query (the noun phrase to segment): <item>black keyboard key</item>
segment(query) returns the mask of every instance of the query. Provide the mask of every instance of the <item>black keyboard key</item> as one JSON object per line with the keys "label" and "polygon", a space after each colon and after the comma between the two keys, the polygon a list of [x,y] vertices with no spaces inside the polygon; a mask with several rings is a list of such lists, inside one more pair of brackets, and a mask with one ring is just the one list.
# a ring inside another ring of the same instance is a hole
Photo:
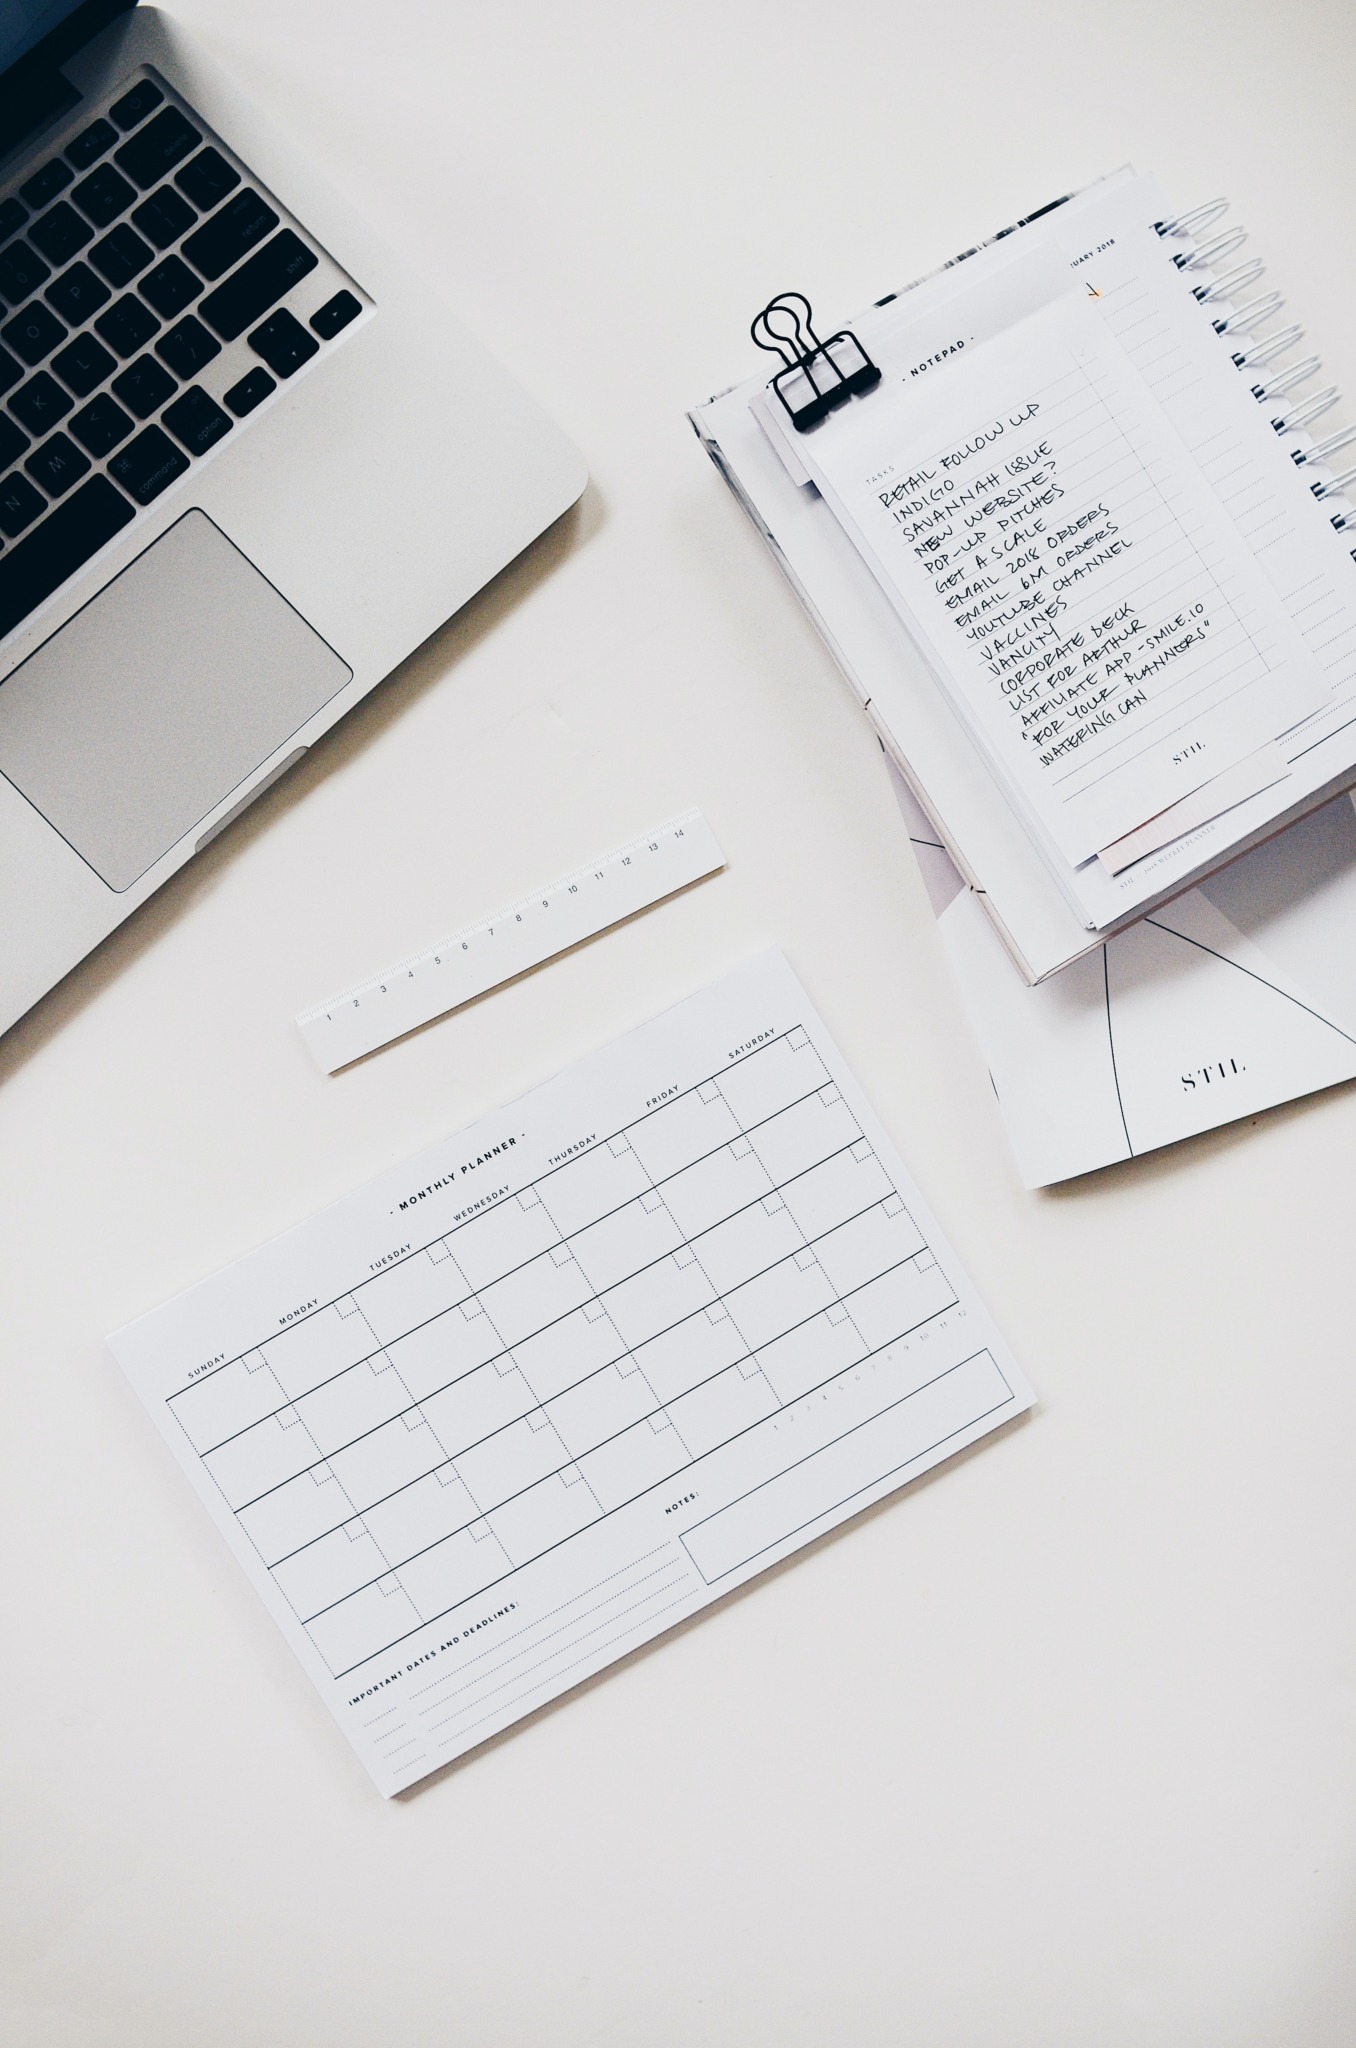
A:
{"label": "black keyboard key", "polygon": [[95,328],[106,343],[124,358],[134,355],[159,329],[161,323],[140,300],[128,295],[118,300],[95,320]]}
{"label": "black keyboard key", "polygon": [[36,210],[45,206],[72,182],[73,172],[57,157],[45,165],[19,188],[20,196],[29,207]]}
{"label": "black keyboard key", "polygon": [[253,322],[258,320],[301,278],[317,267],[318,259],[291,229],[284,228],[202,301],[197,311],[224,340],[234,340]]}
{"label": "black keyboard key", "polygon": [[52,273],[48,264],[23,240],[17,240],[0,252],[0,295],[12,305],[17,305],[48,281]]}
{"label": "black keyboard key", "polygon": [[353,293],[345,289],[337,293],[311,316],[309,325],[322,340],[329,340],[355,319],[362,310],[360,302]]}
{"label": "black keyboard key", "polygon": [[164,187],[135,209],[131,218],[136,227],[160,250],[166,249],[190,228],[197,217],[195,212],[181,196],[170,187]]}
{"label": "black keyboard key", "polygon": [[148,418],[172,395],[177,387],[175,379],[150,356],[141,356],[114,380],[111,388],[121,402],[141,420]]}
{"label": "black keyboard key", "polygon": [[70,325],[81,325],[108,303],[111,296],[108,286],[95,276],[86,263],[78,261],[50,285],[44,294],[47,301]]}
{"label": "black keyboard key", "polygon": [[208,212],[240,183],[240,175],[215,148],[208,146],[175,173],[174,182],[201,212]]}
{"label": "black keyboard key", "polygon": [[16,473],[6,478],[0,486],[0,529],[12,540],[46,509],[46,501],[26,478]]}
{"label": "black keyboard key", "polygon": [[150,80],[145,78],[109,108],[111,119],[125,134],[145,118],[163,99],[163,92]]}
{"label": "black keyboard key", "polygon": [[97,228],[106,227],[130,206],[137,196],[135,190],[112,164],[105,163],[76,186],[71,195],[73,202]]}
{"label": "black keyboard key", "polygon": [[0,337],[30,366],[42,361],[66,336],[68,330],[47,307],[35,301],[12,318],[0,330]]}
{"label": "black keyboard key", "polygon": [[97,388],[117,367],[115,359],[94,335],[84,334],[78,336],[52,358],[51,368],[77,398],[84,398]]}
{"label": "black keyboard key", "polygon": [[22,378],[24,373],[22,364],[6,349],[0,346],[0,395],[7,391]]}
{"label": "black keyboard key", "polygon": [[249,344],[264,360],[279,378],[286,379],[319,351],[319,344],[286,308],[282,308],[249,335]]}
{"label": "black keyboard key", "polygon": [[141,279],[137,290],[164,318],[172,318],[194,300],[202,290],[202,282],[178,256],[169,256]]}
{"label": "black keyboard key", "polygon": [[55,264],[65,263],[92,239],[93,230],[66,200],[62,200],[31,225],[29,232],[30,239],[47,259]]}
{"label": "black keyboard key", "polygon": [[[134,509],[105,476],[89,477],[28,536],[0,558],[0,637],[12,630],[134,518]],[[0,504],[10,486],[23,480],[16,477],[0,488]]]}
{"label": "black keyboard key", "polygon": [[142,271],[153,259],[153,250],[129,225],[121,224],[89,251],[89,261],[114,289],[119,289]]}
{"label": "black keyboard key", "polygon": [[0,415],[0,469],[7,469],[30,445],[29,437],[7,417]]}
{"label": "black keyboard key", "polygon": [[57,433],[25,460],[24,469],[53,498],[60,497],[90,471],[91,465],[88,457],[63,433]]}
{"label": "black keyboard key", "polygon": [[70,432],[93,457],[102,458],[120,443],[133,428],[133,419],[107,394],[101,394],[80,411],[73,415],[67,423]]}
{"label": "black keyboard key", "polygon": [[247,189],[237,195],[207,222],[185,240],[182,252],[209,281],[221,276],[252,248],[262,241],[278,224],[279,216],[255,192]]}
{"label": "black keyboard key", "polygon": [[11,411],[34,436],[44,434],[71,410],[71,399],[47,371],[41,371],[12,395],[8,401]]}
{"label": "black keyboard key", "polygon": [[109,121],[100,118],[74,138],[64,151],[68,162],[78,171],[86,169],[107,151],[117,139],[117,133]]}
{"label": "black keyboard key", "polygon": [[261,367],[256,367],[225,392],[225,403],[237,417],[243,417],[257,407],[276,387],[274,379]]}
{"label": "black keyboard key", "polygon": [[194,316],[190,315],[164,334],[155,344],[156,352],[181,380],[186,381],[221,352],[219,343]]}
{"label": "black keyboard key", "polygon": [[147,428],[108,462],[109,471],[140,504],[148,504],[190,466],[189,460],[157,426]]}
{"label": "black keyboard key", "polygon": [[8,241],[21,228],[28,217],[27,210],[16,197],[12,196],[0,202],[0,242]]}
{"label": "black keyboard key", "polygon": [[115,152],[115,162],[140,189],[145,190],[154,184],[194,149],[201,138],[198,130],[174,107],[166,106],[135,135]]}
{"label": "black keyboard key", "polygon": [[194,455],[200,456],[231,430],[234,422],[208,394],[199,387],[193,386],[166,408],[162,416],[162,424]]}

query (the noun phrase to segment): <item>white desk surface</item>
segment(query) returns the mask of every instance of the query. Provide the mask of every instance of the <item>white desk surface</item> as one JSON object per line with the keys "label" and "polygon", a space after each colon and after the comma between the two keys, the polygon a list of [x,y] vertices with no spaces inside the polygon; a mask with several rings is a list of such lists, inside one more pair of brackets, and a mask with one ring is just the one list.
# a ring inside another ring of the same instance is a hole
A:
{"label": "white desk surface", "polygon": [[[1040,1198],[1020,1191],[871,733],[690,431],[683,408],[755,367],[747,320],[776,289],[803,287],[831,321],[1041,202],[1131,158],[1187,204],[1226,189],[1339,379],[1356,388],[1354,18],[1335,0],[928,6],[917,0],[691,0],[684,6],[183,0],[198,32],[445,288],[586,450],[595,480],[579,512],[460,616],[0,1046],[0,1506],[5,1542],[0,2042],[7,2048],[687,2048],[687,2043],[1001,2048],[1323,2048],[1356,2040],[1356,1400],[1352,1324],[1356,1091],[1343,1089]],[[1042,1395],[1034,1416],[402,1801],[377,1797],[101,1346],[103,1332],[773,941],[786,948]],[[291,1015],[350,976],[692,802],[704,807],[731,857],[728,874],[331,1082],[305,1056]]]}

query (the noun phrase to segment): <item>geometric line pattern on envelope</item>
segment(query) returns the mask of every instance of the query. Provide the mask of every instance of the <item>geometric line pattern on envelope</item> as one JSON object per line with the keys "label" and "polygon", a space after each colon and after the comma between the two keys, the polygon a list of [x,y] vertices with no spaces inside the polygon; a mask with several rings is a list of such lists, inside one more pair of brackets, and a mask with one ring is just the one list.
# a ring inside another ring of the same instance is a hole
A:
{"label": "geometric line pattern on envelope", "polygon": [[333,1676],[342,1677],[658,1487],[693,1478],[707,1459],[956,1306],[956,1294],[803,1030],[795,1027],[657,1106],[509,1196],[168,1398],[172,1414]]}

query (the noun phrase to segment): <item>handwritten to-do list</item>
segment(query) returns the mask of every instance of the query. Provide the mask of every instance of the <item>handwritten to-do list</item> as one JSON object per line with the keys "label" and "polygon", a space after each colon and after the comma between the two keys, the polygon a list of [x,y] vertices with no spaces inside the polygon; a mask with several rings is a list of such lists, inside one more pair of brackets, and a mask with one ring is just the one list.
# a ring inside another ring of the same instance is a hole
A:
{"label": "handwritten to-do list", "polygon": [[770,953],[116,1335],[111,1346],[324,1698],[383,1791],[413,1783],[1023,1410],[1033,1397],[785,961]]}
{"label": "handwritten to-do list", "polygon": [[874,413],[864,400],[836,441],[826,437],[809,459],[857,529],[875,569],[917,627],[1000,771],[1009,775],[1062,855],[1074,865],[1201,786],[1306,716],[1324,694],[1310,660],[1183,446],[1085,298],[1066,296],[953,364],[925,392],[897,388]]}

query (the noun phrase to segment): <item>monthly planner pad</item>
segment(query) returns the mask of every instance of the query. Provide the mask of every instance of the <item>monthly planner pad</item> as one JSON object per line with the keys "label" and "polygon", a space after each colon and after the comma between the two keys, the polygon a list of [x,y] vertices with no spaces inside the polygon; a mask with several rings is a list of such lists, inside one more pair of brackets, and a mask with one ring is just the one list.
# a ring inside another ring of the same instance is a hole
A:
{"label": "monthly planner pad", "polygon": [[1032,1405],[1031,1392],[785,960],[769,953],[115,1334],[109,1345],[380,1790],[395,1793],[492,1736]]}

